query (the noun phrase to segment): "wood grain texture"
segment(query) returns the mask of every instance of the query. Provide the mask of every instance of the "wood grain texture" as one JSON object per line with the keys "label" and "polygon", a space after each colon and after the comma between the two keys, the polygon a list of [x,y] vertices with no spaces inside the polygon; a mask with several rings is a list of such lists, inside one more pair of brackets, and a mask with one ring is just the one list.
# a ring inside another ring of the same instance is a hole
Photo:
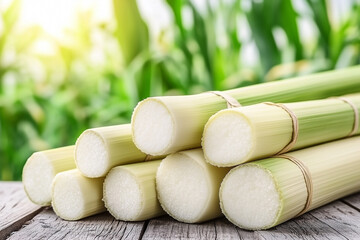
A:
{"label": "wood grain texture", "polygon": [[53,240],[58,239],[140,239],[145,225],[145,222],[134,222],[134,223],[115,220],[109,213],[104,213],[89,217],[79,221],[65,221],[56,216],[52,209],[50,208],[44,210],[27,223],[18,231],[13,233],[8,239],[17,239],[21,240],[26,239],[49,239]]}
{"label": "wood grain texture", "polygon": [[178,239],[182,238],[189,239],[214,239],[216,236],[216,231],[214,227],[214,223],[208,222],[201,224],[191,224],[181,223],[174,220],[170,216],[166,216],[150,220],[148,224],[142,239],[171,239],[169,238]]}
{"label": "wood grain texture", "polygon": [[20,182],[0,182],[0,239],[3,239],[7,236],[13,231],[18,229],[27,221],[37,214],[42,208],[34,204],[27,198],[22,185]]}
{"label": "wood grain texture", "polygon": [[284,223],[272,229],[265,231],[247,231],[236,227],[224,218],[200,224],[188,224],[177,222],[168,217],[157,218],[150,221],[144,233],[143,239],[234,239],[264,239],[268,240],[283,239],[356,239],[360,239],[360,212],[340,201],[337,201],[292,220]]}
{"label": "wood grain texture", "polygon": [[352,207],[358,210],[359,212],[360,210],[360,193],[357,193],[343,199],[342,201]]}
{"label": "wood grain texture", "polygon": [[262,239],[360,239],[360,212],[338,200],[323,207],[319,208],[287,222],[267,231],[257,231]]}
{"label": "wood grain texture", "polygon": [[0,182],[0,239],[5,239],[8,235],[10,239],[134,239],[260,239],[264,240],[287,239],[360,239],[360,192],[310,212],[267,231],[247,231],[238,228],[224,218],[217,219],[200,224],[187,224],[178,222],[167,216],[154,219],[147,222],[127,222],[117,221],[108,213],[99,214],[79,221],[65,221],[56,216],[50,207],[43,209],[31,203],[26,197],[21,183],[9,182]]}
{"label": "wood grain texture", "polygon": [[174,220],[170,217],[167,216],[151,220],[148,225],[143,236],[143,239],[210,239],[260,239],[260,235],[255,231],[248,231],[237,228],[236,226],[232,224],[225,218],[221,218],[199,224],[191,224],[181,223]]}

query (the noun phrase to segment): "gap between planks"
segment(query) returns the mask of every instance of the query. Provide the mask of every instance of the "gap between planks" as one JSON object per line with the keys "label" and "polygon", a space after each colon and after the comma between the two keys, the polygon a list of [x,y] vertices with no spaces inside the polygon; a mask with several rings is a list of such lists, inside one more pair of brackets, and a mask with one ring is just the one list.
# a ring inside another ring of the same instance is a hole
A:
{"label": "gap between planks", "polygon": [[[245,231],[236,227],[224,218],[218,219],[200,224],[187,224],[178,222],[166,216],[142,222],[129,223],[115,220],[110,214],[105,213],[87,218],[81,221],[71,222],[62,220],[56,216],[52,210],[48,208],[41,211],[41,208],[34,205],[27,199],[20,183],[0,183],[0,224],[6,219],[7,227],[0,229],[1,239],[13,232],[9,239],[42,239],[46,238],[57,239],[82,239],[89,238],[106,239],[111,238],[134,239],[174,239],[178,238],[199,239],[330,239],[360,239],[360,228],[357,223],[360,222],[360,193],[352,195],[341,200],[332,203],[266,231]],[[16,215],[14,209],[19,213]],[[23,225],[29,219],[27,223]]]}
{"label": "gap between planks", "polygon": [[21,182],[0,182],[0,239],[4,239],[12,232],[21,228],[22,225],[27,221],[31,219],[38,213],[41,211],[41,207],[34,204],[28,199],[23,189]]}
{"label": "gap between planks", "polygon": [[360,239],[360,212],[342,201],[351,202],[360,201],[360,192],[340,201],[336,201],[289,221],[269,230],[263,231],[248,231],[240,229],[236,227],[224,218],[218,219],[200,224],[188,224],[177,222],[167,216],[150,220],[148,225],[144,232],[143,239],[179,239],[183,238],[188,239],[266,239],[270,240],[281,239]]}
{"label": "gap between planks", "polygon": [[356,193],[358,194],[354,194],[344,198],[341,200],[342,202],[355,209],[360,212],[360,193]]}
{"label": "gap between planks", "polygon": [[50,207],[42,211],[31,220],[26,223],[21,229],[11,234],[8,240],[37,239],[50,239],[54,240],[71,239],[128,239],[137,240],[141,238],[141,234],[144,230],[145,222],[127,222],[115,220],[108,212],[106,212],[89,217],[79,221],[67,221],[63,220],[56,215]]}

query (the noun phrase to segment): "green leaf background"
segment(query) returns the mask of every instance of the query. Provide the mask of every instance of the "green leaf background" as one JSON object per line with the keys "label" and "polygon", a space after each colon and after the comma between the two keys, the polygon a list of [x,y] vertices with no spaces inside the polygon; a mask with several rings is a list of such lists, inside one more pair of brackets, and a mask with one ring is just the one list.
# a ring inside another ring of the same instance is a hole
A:
{"label": "green leaf background", "polygon": [[[360,4],[358,0],[351,1],[349,12],[339,20],[334,21],[331,2],[324,0],[299,0],[304,7],[300,10],[294,0],[279,0],[205,1],[201,9],[195,0],[163,0],[162,3],[171,15],[170,27],[156,36],[151,36],[149,24],[145,20],[135,0],[112,0],[114,18],[109,22],[97,24],[92,21],[94,11],[79,12],[74,25],[76,30],[67,33],[67,41],[61,41],[50,36],[36,25],[23,30],[17,27],[21,12],[22,0],[12,0],[8,8],[0,10],[1,29],[0,34],[0,180],[19,180],[25,160],[35,151],[74,144],[80,133],[87,128],[125,123],[129,122],[132,111],[137,102],[149,96],[191,94],[211,90],[222,90],[270,81],[283,79],[288,77],[355,65],[360,63]],[[55,53],[51,55],[42,55],[32,51],[35,44],[44,39],[53,45]],[[300,19],[306,19],[314,26],[314,39],[305,42],[301,32]],[[104,58],[100,61],[94,60],[91,54],[97,46],[92,39],[93,34],[99,34],[105,42],[100,50]],[[250,45],[254,46],[256,56],[250,56],[246,48]],[[243,36],[244,29],[248,29],[248,37]],[[249,64],[249,59],[255,59],[255,63]],[[9,54],[16,56],[9,60]],[[166,39],[167,34],[172,36]]]}

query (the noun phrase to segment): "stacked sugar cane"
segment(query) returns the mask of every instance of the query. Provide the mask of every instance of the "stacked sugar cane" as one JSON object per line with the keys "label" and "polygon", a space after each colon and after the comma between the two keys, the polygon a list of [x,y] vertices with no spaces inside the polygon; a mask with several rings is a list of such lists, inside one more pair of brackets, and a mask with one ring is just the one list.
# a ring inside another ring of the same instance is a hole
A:
{"label": "stacked sugar cane", "polygon": [[23,181],[26,193],[34,203],[44,206],[51,205],[56,213],[65,220],[76,220],[108,210],[117,219],[127,221],[137,221],[149,219],[167,213],[179,221],[190,223],[201,222],[224,215],[237,226],[247,229],[267,229],[327,203],[360,190],[360,136],[359,124],[360,96],[360,66],[346,69],[328,72],[220,92],[216,91],[187,96],[153,97],[140,102],[134,111],[131,124],[88,129],[79,136],[76,145],[34,153],[28,160],[23,171]]}
{"label": "stacked sugar cane", "polygon": [[39,205],[47,206],[51,204],[56,214],[66,220],[78,220],[107,210],[118,219],[133,221],[137,221],[162,215],[163,211],[156,197],[155,184],[155,174],[160,162],[160,157],[153,157],[145,154],[136,148],[132,140],[131,128],[130,124],[89,129],[83,132],[78,139],[75,146],[66,147],[67,152],[62,148],[34,153],[28,160],[24,167],[23,174],[23,183],[30,200]]}

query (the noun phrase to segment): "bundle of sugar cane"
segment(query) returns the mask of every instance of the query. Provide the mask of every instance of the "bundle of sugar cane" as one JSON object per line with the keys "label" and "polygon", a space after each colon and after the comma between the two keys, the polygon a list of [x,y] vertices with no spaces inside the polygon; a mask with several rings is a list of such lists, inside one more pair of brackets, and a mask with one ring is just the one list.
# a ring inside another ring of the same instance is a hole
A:
{"label": "bundle of sugar cane", "polygon": [[77,167],[82,174],[92,178],[103,177],[108,173],[110,169],[116,166],[126,164],[140,162],[142,161],[162,158],[160,157],[151,157],[145,154],[138,149],[133,142],[132,137],[130,124],[122,124],[124,125],[119,125],[89,129],[83,132],[78,139],[76,143],[75,154],[75,159]]}
{"label": "bundle of sugar cane", "polygon": [[77,220],[99,213],[106,211],[102,198],[103,182],[105,178],[88,178],[83,176],[77,169],[74,169],[57,174],[53,181],[52,188],[52,206],[56,214],[64,220]]}
{"label": "bundle of sugar cane", "polygon": [[147,154],[156,155],[163,155],[183,150],[199,147],[201,143],[201,138],[203,129],[206,123],[211,116],[220,110],[230,107],[239,106],[238,102],[243,105],[247,105],[269,101],[276,102],[291,102],[303,100],[308,100],[319,99],[332,96],[336,96],[360,91],[360,66],[345,69],[315,74],[308,76],[297,77],[292,79],[267,83],[221,92],[209,92],[201,94],[186,96],[151,97],[140,102],[135,109],[132,118],[132,127],[134,142],[139,149]]}
{"label": "bundle of sugar cane", "polygon": [[206,160],[213,165],[218,166],[233,166],[256,159],[267,157],[297,149],[298,149],[360,133],[359,126],[360,94],[322,100],[318,100],[285,104],[277,104],[267,103],[237,108],[222,110],[211,117],[205,127],[202,140],[202,145]]}
{"label": "bundle of sugar cane", "polygon": [[25,165],[23,169],[22,179],[25,191],[29,199],[36,204],[44,206],[49,206],[51,203],[51,185],[54,178],[57,173],[68,170],[73,169],[76,167],[74,159],[74,146],[68,146],[66,147],[58,148],[34,153],[30,156]]}
{"label": "bundle of sugar cane", "polygon": [[230,169],[214,167],[206,162],[201,149],[194,149],[180,152],[167,156],[161,163],[156,176],[156,187],[160,204],[166,212],[174,218],[180,221],[190,223],[201,222],[215,218],[222,215],[219,204],[219,187],[224,177]]}
{"label": "bundle of sugar cane", "polygon": [[141,221],[163,215],[164,213],[157,199],[155,184],[155,180],[156,172],[162,160],[158,160],[156,161],[152,161],[119,166],[112,169],[105,178],[103,189],[104,201],[107,209],[116,219],[126,221]]}
{"label": "bundle of sugar cane", "polygon": [[266,159],[244,164],[232,169],[226,176],[221,185],[220,192],[221,208],[226,217],[233,223],[242,228],[254,230],[270,228],[313,209],[350,194],[360,191],[360,137],[353,137],[296,151]]}

